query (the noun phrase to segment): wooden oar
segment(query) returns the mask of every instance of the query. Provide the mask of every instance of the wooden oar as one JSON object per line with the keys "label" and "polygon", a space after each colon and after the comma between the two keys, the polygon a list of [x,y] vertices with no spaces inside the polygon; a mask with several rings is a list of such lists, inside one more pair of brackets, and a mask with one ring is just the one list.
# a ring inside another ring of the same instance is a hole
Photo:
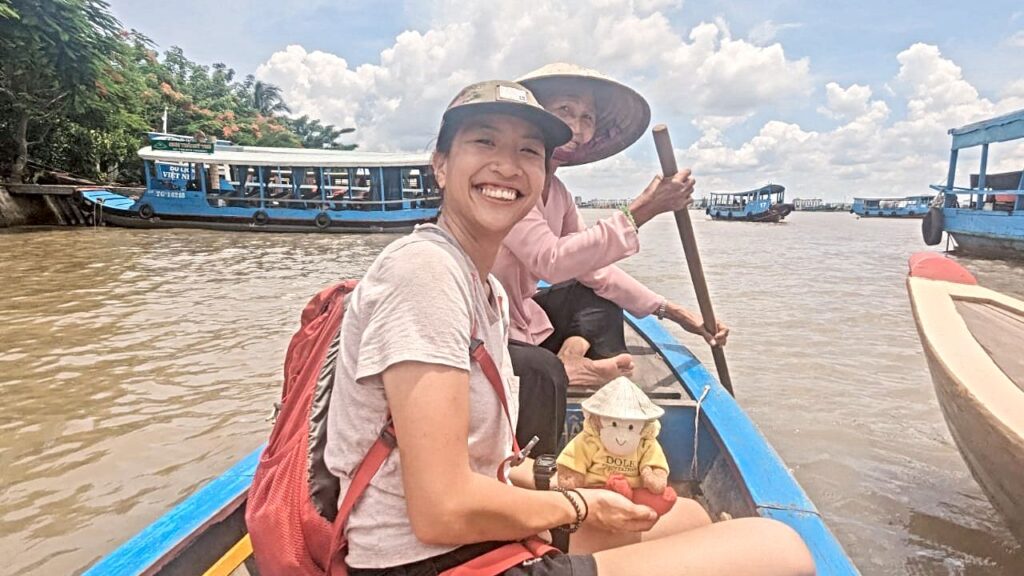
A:
{"label": "wooden oar", "polygon": [[[677,228],[683,245],[684,253],[694,287],[705,328],[712,334],[717,333],[717,325],[700,258],[688,209],[684,209],[674,212]],[[665,178],[670,178],[678,172],[676,160],[667,127],[661,123],[652,128],[657,152]],[[734,394],[723,348],[719,346],[713,346],[712,351],[720,382],[730,394]]]}

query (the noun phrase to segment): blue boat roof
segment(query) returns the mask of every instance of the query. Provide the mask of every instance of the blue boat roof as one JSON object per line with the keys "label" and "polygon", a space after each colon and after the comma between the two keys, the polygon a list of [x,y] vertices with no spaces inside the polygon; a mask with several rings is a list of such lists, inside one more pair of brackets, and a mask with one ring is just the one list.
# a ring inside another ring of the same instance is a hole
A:
{"label": "blue boat roof", "polygon": [[925,199],[930,200],[934,198],[934,195],[912,195],[914,196],[896,197],[854,197],[853,201],[895,201],[918,200]]}
{"label": "blue boat roof", "polygon": [[751,196],[769,193],[780,193],[785,191],[785,186],[774,184],[770,184],[760,188],[752,190],[739,192],[713,192],[712,195],[719,196]]}
{"label": "blue boat roof", "polygon": [[212,153],[169,151],[154,150],[148,146],[139,150],[138,154],[143,160],[166,162],[184,162],[256,166],[337,167],[351,168],[372,167],[424,167],[430,165],[431,153],[393,153],[290,148],[276,148],[249,146],[225,146],[217,145]]}
{"label": "blue boat roof", "polygon": [[955,150],[980,145],[1024,138],[1024,109],[949,130],[949,134],[953,135],[952,149]]}

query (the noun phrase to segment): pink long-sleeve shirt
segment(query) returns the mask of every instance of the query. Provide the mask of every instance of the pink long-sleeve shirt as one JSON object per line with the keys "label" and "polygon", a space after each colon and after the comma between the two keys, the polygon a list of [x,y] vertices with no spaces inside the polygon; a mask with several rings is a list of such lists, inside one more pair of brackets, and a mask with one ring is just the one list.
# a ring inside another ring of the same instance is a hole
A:
{"label": "pink long-sleeve shirt", "polygon": [[564,184],[556,177],[552,177],[547,200],[539,202],[522,221],[516,224],[505,239],[492,270],[507,292],[510,304],[511,338],[535,345],[542,343],[554,330],[545,312],[531,297],[536,293],[538,279],[553,284],[574,279],[591,288],[599,295],[613,302],[637,317],[649,315],[659,307],[663,298],[612,264],[639,251],[639,242],[635,228],[623,213],[619,212],[587,228]]}

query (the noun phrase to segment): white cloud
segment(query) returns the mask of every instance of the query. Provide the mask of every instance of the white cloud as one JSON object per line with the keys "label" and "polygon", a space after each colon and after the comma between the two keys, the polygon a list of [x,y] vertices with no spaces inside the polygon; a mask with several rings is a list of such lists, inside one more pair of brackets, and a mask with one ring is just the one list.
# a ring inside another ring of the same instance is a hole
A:
{"label": "white cloud", "polygon": [[1020,48],[1024,48],[1024,30],[1021,30],[1006,39],[1004,42],[1008,46]]}
{"label": "white cloud", "polygon": [[[771,181],[786,185],[791,196],[839,199],[856,195],[902,195],[928,192],[927,185],[943,178],[949,152],[948,128],[1024,107],[1024,80],[1008,83],[995,100],[984,97],[964,78],[961,69],[932,45],[915,44],[895,56],[900,71],[880,86],[826,82],[817,94],[809,60],[788,58],[782,44],[760,45],[733,37],[726,22],[720,19],[684,29],[672,22],[663,11],[679,5],[672,1],[601,0],[587,10],[568,0],[545,0],[527,10],[512,2],[479,3],[468,0],[428,0],[424,11],[434,18],[427,30],[402,32],[376,62],[353,66],[340,56],[293,46],[277,52],[256,71],[259,78],[279,85],[295,113],[307,113],[334,124],[359,128],[353,138],[366,150],[425,150],[433,142],[442,109],[461,86],[486,78],[513,77],[551,61],[571,61],[600,70],[635,87],[649,99],[657,122],[696,128],[698,134],[691,142],[676,140],[680,165],[693,167],[700,192],[747,189]],[[627,197],[639,193],[658,169],[649,146],[637,145],[625,154],[596,164],[561,171],[575,193],[588,197]],[[817,110],[835,123],[832,128],[805,128],[799,121],[772,119],[787,108],[803,119]],[[1024,155],[1024,143],[995,159],[1018,170]]]}
{"label": "white cloud", "polygon": [[796,29],[802,27],[802,23],[776,23],[772,20],[767,20],[755,26],[749,31],[748,36],[751,42],[757,45],[762,46],[774,41],[777,37],[779,32],[789,29]]}
{"label": "white cloud", "polygon": [[780,45],[761,47],[732,38],[725,22],[703,23],[690,30],[677,29],[661,10],[678,7],[680,3],[664,0],[603,0],[587,9],[569,0],[548,0],[525,10],[516,2],[481,3],[468,0],[440,0],[429,11],[436,16],[429,30],[402,32],[376,63],[352,66],[339,56],[292,46],[278,52],[257,69],[257,77],[281,86],[286,100],[296,113],[309,113],[333,124],[358,126],[356,138],[366,149],[421,149],[428,145],[436,129],[441,109],[461,86],[476,80],[497,77],[513,77],[550,62],[564,60],[593,67],[633,85],[648,97],[659,114],[690,115],[704,114],[744,117],[766,103],[780,103],[805,97],[811,90],[808,60],[789,60]]}
{"label": "white cloud", "polygon": [[[711,174],[727,181],[723,189],[744,189],[772,181],[786,185],[792,197],[821,197],[840,199],[857,195],[905,195],[930,192],[926,186],[944,178],[949,151],[949,128],[1024,107],[1024,80],[1009,86],[997,103],[981,97],[976,89],[963,79],[961,69],[932,46],[917,43],[896,56],[901,68],[891,84],[895,96],[905,99],[906,117],[890,122],[891,110],[884,101],[873,99],[871,88],[855,84],[845,89],[832,81],[826,85],[826,104],[818,110],[844,123],[829,131],[805,131],[799,125],[769,120],[753,138],[734,148],[721,144],[714,123],[707,126],[696,120],[705,135],[689,148],[678,151],[681,162],[693,166],[696,175]],[[1002,147],[993,158],[992,171],[1016,169],[1024,162],[1024,143]],[[975,166],[969,163],[957,173],[964,178]]]}
{"label": "white cloud", "polygon": [[867,111],[872,92],[870,87],[854,84],[845,89],[835,82],[829,82],[826,86],[827,105],[817,108],[819,112],[831,118],[838,119],[847,119],[859,117]]}

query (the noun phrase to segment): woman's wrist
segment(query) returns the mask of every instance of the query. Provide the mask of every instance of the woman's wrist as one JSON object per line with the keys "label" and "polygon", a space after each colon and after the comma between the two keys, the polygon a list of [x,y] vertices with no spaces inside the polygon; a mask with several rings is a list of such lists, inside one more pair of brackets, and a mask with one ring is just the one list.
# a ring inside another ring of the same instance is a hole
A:
{"label": "woman's wrist", "polygon": [[564,489],[556,486],[553,491],[558,492],[565,500],[571,508],[572,512],[571,520],[557,527],[563,529],[572,534],[577,531],[589,515],[589,506],[580,492],[574,489]]}
{"label": "woman's wrist", "polygon": [[642,194],[632,201],[628,207],[628,209],[633,217],[632,222],[637,229],[652,218],[654,216],[648,208],[649,202],[646,201],[645,194]]}

